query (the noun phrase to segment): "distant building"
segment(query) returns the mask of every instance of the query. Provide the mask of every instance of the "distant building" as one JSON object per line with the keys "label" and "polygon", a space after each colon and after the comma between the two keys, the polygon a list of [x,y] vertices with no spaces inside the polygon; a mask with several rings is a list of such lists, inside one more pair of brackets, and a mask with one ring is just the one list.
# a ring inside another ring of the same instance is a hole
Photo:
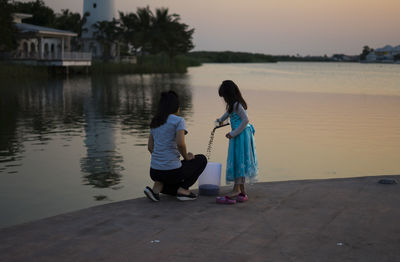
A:
{"label": "distant building", "polygon": [[354,62],[359,60],[359,56],[351,56],[343,54],[335,54],[332,56],[332,60],[334,61],[343,62]]}
{"label": "distant building", "polygon": [[366,61],[369,62],[386,62],[390,63],[395,61],[395,57],[400,54],[400,45],[393,47],[391,45],[387,45],[384,47],[375,49],[375,50],[369,53],[366,57]]}
{"label": "distant building", "polygon": [[[115,0],[84,0],[83,9],[83,14],[89,13],[86,23],[84,27],[88,30],[82,34],[83,48],[85,52],[91,52],[94,58],[101,58],[103,54],[104,48],[101,43],[96,40],[94,36],[95,28],[93,27],[97,22],[104,21],[110,21],[114,18],[115,12]],[[111,56],[115,58],[118,54],[117,46],[116,44],[111,46]]]}
{"label": "distant building", "polygon": [[34,65],[57,66],[91,66],[91,53],[71,52],[71,37],[76,37],[78,34],[68,31],[60,30],[52,28],[23,23],[21,20],[32,17],[32,15],[19,13],[13,14],[14,21],[18,30],[18,46],[16,50],[12,55],[12,60],[26,64]]}

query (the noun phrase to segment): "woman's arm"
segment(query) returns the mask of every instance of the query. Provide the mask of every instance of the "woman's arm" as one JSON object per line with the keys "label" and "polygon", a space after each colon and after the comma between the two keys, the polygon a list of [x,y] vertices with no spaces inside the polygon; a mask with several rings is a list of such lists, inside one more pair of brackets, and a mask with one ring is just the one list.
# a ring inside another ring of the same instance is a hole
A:
{"label": "woman's arm", "polygon": [[152,135],[153,134],[150,134],[148,140],[148,150],[151,154],[153,152],[154,148],[154,139]]}
{"label": "woman's arm", "polygon": [[185,130],[181,129],[183,130],[178,130],[176,133],[176,139],[177,147],[181,155],[183,156],[184,160],[189,160],[193,159],[193,154],[189,152],[188,154],[187,151],[185,141]]}

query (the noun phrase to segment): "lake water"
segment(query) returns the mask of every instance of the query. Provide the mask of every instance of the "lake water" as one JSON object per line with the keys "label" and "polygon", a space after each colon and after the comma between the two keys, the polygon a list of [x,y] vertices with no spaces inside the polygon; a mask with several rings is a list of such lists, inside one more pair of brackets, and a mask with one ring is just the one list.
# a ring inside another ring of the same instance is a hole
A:
{"label": "lake water", "polygon": [[[194,153],[206,153],[209,138],[215,119],[224,113],[224,103],[217,93],[218,86],[222,80],[231,79],[238,84],[249,107],[248,112],[250,120],[255,126],[256,149],[259,160],[259,181],[270,181],[333,178],[396,174],[400,174],[400,65],[359,64],[355,63],[279,63],[275,64],[208,64],[190,69],[186,75],[171,75],[76,77],[64,80],[2,82],[0,90],[0,227],[16,224],[100,204],[143,196],[143,188],[151,183],[149,176],[150,155],[147,151],[148,124],[155,109],[161,91],[173,89],[180,95],[182,102],[182,114],[186,120],[189,133],[186,138],[188,150]],[[224,169],[228,143],[224,135],[231,127],[216,129],[211,160],[222,163]]]}

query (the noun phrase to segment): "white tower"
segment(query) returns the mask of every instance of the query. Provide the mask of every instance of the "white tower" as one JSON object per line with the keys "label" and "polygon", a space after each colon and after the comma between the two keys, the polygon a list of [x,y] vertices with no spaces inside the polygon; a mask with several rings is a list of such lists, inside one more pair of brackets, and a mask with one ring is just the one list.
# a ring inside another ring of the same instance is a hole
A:
{"label": "white tower", "polygon": [[81,35],[84,40],[84,50],[87,52],[92,52],[95,57],[100,56],[102,51],[102,47],[96,42],[93,36],[94,29],[93,25],[100,21],[110,21],[114,18],[115,12],[115,0],[84,0],[83,9],[83,15],[87,12],[89,13],[85,26],[84,27],[88,30]]}
{"label": "white tower", "polygon": [[85,26],[88,30],[88,32],[84,33],[83,36],[85,38],[92,38],[93,36],[93,31],[94,31],[92,26],[97,22],[102,21],[110,21],[114,18],[115,10],[115,1],[113,0],[84,0],[83,13],[84,15],[87,11],[90,15],[87,17],[87,21],[85,25]]}

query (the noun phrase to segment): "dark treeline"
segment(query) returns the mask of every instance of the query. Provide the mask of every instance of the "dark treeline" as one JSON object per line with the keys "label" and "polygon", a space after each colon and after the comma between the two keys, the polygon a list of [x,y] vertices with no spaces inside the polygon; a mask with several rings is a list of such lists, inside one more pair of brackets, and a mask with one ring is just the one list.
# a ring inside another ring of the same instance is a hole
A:
{"label": "dark treeline", "polygon": [[302,62],[324,62],[333,61],[332,57],[324,56],[297,56],[291,55],[293,56],[287,55],[274,55],[276,56],[272,56],[278,61],[282,61],[282,62],[286,61],[290,61],[297,62],[295,61]]}
{"label": "dark treeline", "polygon": [[253,53],[239,52],[225,51],[221,52],[203,51],[198,51],[194,52],[187,53],[187,57],[195,59],[202,63],[259,63],[278,62],[275,58],[270,55],[261,54]]}
{"label": "dark treeline", "polygon": [[254,53],[225,51],[221,52],[201,51],[187,53],[186,57],[199,61],[201,63],[260,63],[283,62],[325,62],[340,61],[344,61],[344,57],[346,57],[348,62],[352,62],[360,60],[358,56],[354,56],[350,57],[343,54],[336,54],[332,56],[328,57],[327,55],[321,56],[302,56],[298,55],[294,56],[288,55],[270,55]]}

